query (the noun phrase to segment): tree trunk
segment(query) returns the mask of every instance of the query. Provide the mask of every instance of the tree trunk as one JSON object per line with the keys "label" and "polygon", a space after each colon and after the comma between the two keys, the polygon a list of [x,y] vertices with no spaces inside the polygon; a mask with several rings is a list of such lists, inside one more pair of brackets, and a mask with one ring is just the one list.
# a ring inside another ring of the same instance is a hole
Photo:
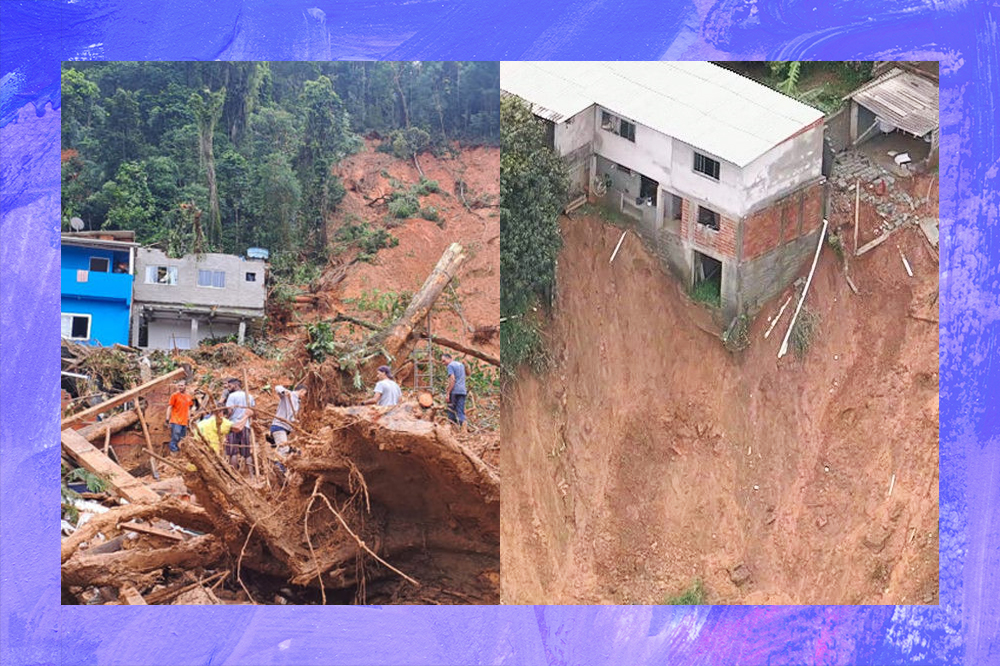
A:
{"label": "tree trunk", "polygon": [[65,562],[62,567],[62,584],[83,586],[96,585],[109,585],[117,587],[130,577],[166,567],[177,569],[192,569],[211,565],[220,560],[225,553],[221,540],[210,533],[171,547],[151,550],[134,549],[102,554],[87,554],[79,553]]}
{"label": "tree trunk", "polygon": [[105,433],[109,428],[111,433],[116,433],[133,425],[138,422],[138,417],[135,411],[131,410],[116,415],[101,422],[92,424],[82,428],[76,432],[91,443],[102,441],[105,435]]}
{"label": "tree trunk", "polygon": [[382,347],[389,356],[395,359],[411,335],[414,329],[423,324],[428,314],[442,291],[454,277],[466,259],[463,247],[457,243],[453,243],[444,253],[434,269],[421,288],[411,301],[403,315],[386,331],[382,340]]}

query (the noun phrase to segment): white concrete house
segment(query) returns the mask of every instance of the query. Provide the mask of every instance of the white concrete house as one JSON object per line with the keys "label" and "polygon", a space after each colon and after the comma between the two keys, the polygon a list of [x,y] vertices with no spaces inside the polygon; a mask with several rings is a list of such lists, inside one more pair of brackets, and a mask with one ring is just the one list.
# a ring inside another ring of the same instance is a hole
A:
{"label": "white concrete house", "polygon": [[205,338],[236,335],[242,345],[247,323],[263,317],[266,297],[265,277],[266,265],[265,261],[224,254],[207,253],[174,259],[157,249],[141,248],[136,251],[132,335],[132,345],[153,349],[192,349]]}
{"label": "white concrete house", "polygon": [[823,113],[731,71],[706,62],[502,62],[501,92],[521,98],[548,124],[551,146],[568,161],[573,195],[586,194],[637,220],[637,228],[671,269],[690,286],[708,280],[718,285],[721,311],[730,318],[740,312],[751,312],[790,283],[814,246],[823,215]]}

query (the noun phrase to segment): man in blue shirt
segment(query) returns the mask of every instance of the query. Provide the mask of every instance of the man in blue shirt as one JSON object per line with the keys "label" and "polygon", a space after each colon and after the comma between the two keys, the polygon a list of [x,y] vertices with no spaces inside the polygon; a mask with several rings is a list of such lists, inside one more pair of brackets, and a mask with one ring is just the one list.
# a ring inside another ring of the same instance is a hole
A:
{"label": "man in blue shirt", "polygon": [[451,354],[445,352],[442,356],[442,362],[446,364],[448,377],[446,393],[448,400],[448,418],[453,422],[460,425],[464,432],[467,428],[464,408],[467,393],[466,382],[466,368],[463,363],[453,358]]}

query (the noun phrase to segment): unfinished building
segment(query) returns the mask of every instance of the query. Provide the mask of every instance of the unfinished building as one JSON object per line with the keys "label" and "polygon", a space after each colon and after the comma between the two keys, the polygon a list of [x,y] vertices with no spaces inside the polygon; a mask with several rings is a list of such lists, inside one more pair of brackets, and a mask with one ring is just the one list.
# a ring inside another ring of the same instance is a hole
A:
{"label": "unfinished building", "polygon": [[822,174],[824,113],[728,70],[703,62],[502,62],[501,92],[523,99],[537,116],[548,123],[550,145],[567,161],[573,196],[586,196],[636,220],[636,229],[672,272],[691,289],[706,282],[716,289],[720,311],[728,321],[741,312],[750,314],[788,285],[814,251],[824,212],[825,179]]}

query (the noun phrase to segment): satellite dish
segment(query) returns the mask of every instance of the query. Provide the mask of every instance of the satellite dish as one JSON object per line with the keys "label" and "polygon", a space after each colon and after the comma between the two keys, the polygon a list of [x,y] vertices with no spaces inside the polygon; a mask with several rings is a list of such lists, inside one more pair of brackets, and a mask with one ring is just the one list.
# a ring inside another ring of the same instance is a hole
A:
{"label": "satellite dish", "polygon": [[82,231],[85,227],[85,223],[81,218],[77,217],[73,217],[70,221],[71,228],[75,231]]}

